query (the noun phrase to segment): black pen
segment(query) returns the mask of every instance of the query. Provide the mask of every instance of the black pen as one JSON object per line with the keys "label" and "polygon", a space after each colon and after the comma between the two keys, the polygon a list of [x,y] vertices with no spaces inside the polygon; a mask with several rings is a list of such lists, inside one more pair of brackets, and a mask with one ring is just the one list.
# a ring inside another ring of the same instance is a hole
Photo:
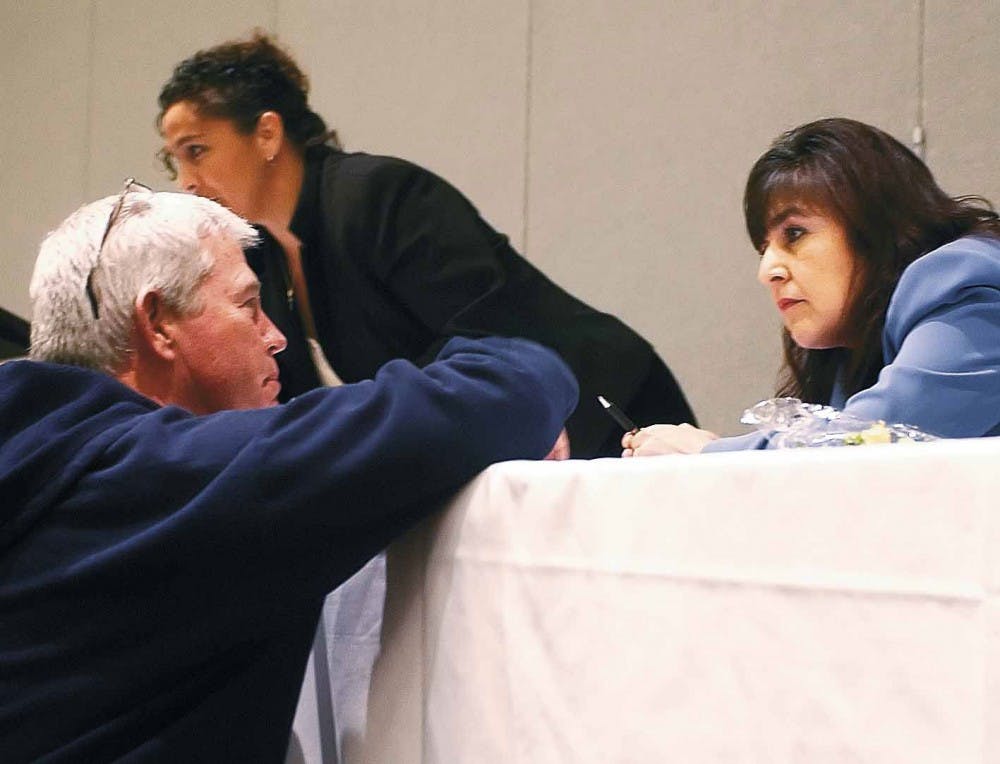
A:
{"label": "black pen", "polygon": [[634,434],[640,429],[619,407],[598,394],[598,400],[601,405],[614,420],[627,432]]}

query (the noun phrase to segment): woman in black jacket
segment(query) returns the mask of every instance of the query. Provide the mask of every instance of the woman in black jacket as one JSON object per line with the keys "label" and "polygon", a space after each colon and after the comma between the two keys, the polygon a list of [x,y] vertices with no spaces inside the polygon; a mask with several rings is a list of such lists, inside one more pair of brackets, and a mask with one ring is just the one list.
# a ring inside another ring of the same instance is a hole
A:
{"label": "woman in black jacket", "polygon": [[596,403],[598,393],[615,401],[640,423],[693,421],[693,415],[675,379],[647,342],[615,317],[596,311],[568,294],[513,250],[506,237],[491,228],[462,194],[433,173],[403,160],[341,151],[334,134],[307,103],[308,80],[289,55],[267,36],[257,33],[248,40],[229,42],[197,53],[179,64],[160,92],[158,125],[165,142],[162,157],[182,189],[220,201],[261,228],[263,243],[247,256],[264,285],[265,308],[290,341],[280,359],[284,395],[290,397],[328,381],[351,382],[371,377],[382,364],[396,357],[427,363],[450,336],[516,335],[534,339],[558,351],[575,372],[581,385],[580,405],[567,424],[573,457],[618,456],[620,432]]}

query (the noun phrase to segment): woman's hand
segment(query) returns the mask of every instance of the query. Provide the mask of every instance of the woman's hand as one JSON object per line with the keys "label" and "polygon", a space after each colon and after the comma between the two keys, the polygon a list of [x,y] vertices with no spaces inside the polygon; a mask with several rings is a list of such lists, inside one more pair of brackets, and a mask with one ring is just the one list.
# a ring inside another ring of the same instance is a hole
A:
{"label": "woman's hand", "polygon": [[665,454],[683,454],[700,453],[704,446],[720,437],[710,431],[699,429],[687,423],[679,425],[660,424],[648,426],[634,433],[627,433],[622,437],[623,457],[660,455]]}
{"label": "woman's hand", "polygon": [[547,460],[566,460],[570,458],[570,443],[567,431],[563,427],[555,443],[549,453],[544,459]]}

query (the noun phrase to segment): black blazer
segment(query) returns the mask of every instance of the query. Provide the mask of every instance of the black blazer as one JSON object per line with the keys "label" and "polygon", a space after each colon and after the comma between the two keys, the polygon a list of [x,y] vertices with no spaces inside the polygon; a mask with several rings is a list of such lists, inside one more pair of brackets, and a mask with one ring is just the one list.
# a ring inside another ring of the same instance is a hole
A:
{"label": "black blazer", "polygon": [[[317,147],[307,151],[304,183],[290,228],[303,244],[301,254],[319,341],[333,368],[345,383],[371,378],[380,366],[394,358],[405,358],[424,366],[451,336],[524,336],[558,351],[577,375],[581,390],[579,407],[566,423],[574,457],[620,454],[620,430],[595,400],[599,393],[621,405],[639,424],[693,422],[694,417],[675,379],[648,342],[612,315],[596,311],[557,286],[510,247],[507,238],[490,227],[461,193],[435,174],[404,160]],[[247,252],[248,260],[262,282],[264,308],[289,340],[288,350],[278,356],[285,400],[318,385],[297,311],[292,301],[283,249],[264,229],[261,244]]]}
{"label": "black blazer", "polygon": [[27,355],[29,343],[29,326],[28,322],[16,315],[0,307],[0,359],[5,359]]}

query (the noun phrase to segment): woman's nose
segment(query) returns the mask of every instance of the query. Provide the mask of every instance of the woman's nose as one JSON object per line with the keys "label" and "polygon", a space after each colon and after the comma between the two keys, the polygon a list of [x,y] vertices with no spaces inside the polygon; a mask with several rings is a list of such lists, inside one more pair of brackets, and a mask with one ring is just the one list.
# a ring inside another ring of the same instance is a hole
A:
{"label": "woman's nose", "polygon": [[177,185],[182,191],[193,194],[198,192],[198,187],[195,175],[189,170],[182,167],[178,169],[177,176]]}
{"label": "woman's nose", "polygon": [[764,251],[759,264],[757,277],[759,282],[765,286],[768,286],[774,283],[780,283],[788,280],[790,276],[788,269],[783,263],[781,263],[774,252],[772,247],[768,246]]}
{"label": "woman's nose", "polygon": [[788,280],[789,276],[788,270],[784,266],[778,265],[773,267],[767,272],[766,276],[768,283],[783,282]]}

